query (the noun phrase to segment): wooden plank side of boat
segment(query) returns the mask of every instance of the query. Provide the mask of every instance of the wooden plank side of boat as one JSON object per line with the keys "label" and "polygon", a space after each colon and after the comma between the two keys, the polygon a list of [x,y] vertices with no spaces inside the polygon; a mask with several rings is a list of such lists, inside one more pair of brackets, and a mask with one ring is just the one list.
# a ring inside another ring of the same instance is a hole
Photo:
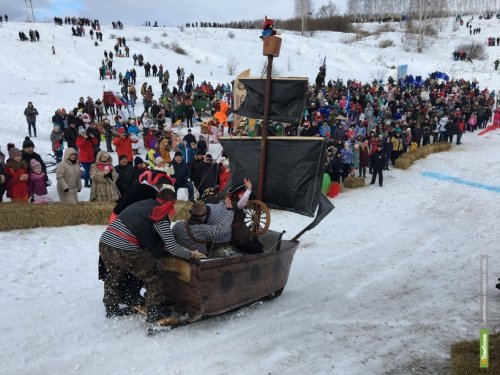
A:
{"label": "wooden plank side of boat", "polygon": [[168,258],[162,261],[164,286],[168,300],[184,304],[191,310],[198,311],[207,316],[217,315],[263,298],[279,290],[283,289],[286,284],[294,254],[300,243],[282,240],[280,246],[273,246],[271,251],[260,254],[205,259],[198,263],[185,261],[174,258]]}
{"label": "wooden plank side of boat", "polygon": [[183,304],[187,307],[198,312],[201,308],[201,299],[199,275],[200,269],[200,264],[195,262],[182,260],[177,258],[168,257],[161,260],[159,260],[163,270],[162,274],[163,280],[163,288],[166,292],[166,296],[168,300]]}
{"label": "wooden plank side of boat", "polygon": [[217,315],[258,300],[267,296],[285,287],[287,282],[294,254],[298,246],[298,242],[283,241],[282,247],[280,251],[240,257],[230,257],[236,259],[223,259],[222,264],[217,265],[216,262],[201,262],[200,285],[202,301],[202,310],[205,315]]}

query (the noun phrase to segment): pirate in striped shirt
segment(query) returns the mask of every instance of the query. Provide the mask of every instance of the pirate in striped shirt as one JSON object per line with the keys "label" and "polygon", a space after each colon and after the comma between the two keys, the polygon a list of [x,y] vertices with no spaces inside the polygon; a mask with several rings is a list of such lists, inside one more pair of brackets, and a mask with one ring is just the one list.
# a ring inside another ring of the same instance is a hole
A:
{"label": "pirate in striped shirt", "polygon": [[144,282],[147,291],[146,298],[146,305],[148,312],[146,319],[149,323],[168,316],[172,313],[164,302],[164,294],[161,289],[161,274],[157,259],[169,255],[185,259],[200,259],[206,256],[196,251],[192,251],[181,246],[176,242],[171,230],[169,216],[173,216],[176,197],[175,192],[169,189],[162,189],[155,199],[149,199],[138,202],[126,208],[115,220],[110,223],[100,239],[99,246],[100,254],[108,271],[108,275],[104,281],[104,302],[107,317],[121,316],[129,312],[118,307],[121,296],[120,284],[127,271]]}

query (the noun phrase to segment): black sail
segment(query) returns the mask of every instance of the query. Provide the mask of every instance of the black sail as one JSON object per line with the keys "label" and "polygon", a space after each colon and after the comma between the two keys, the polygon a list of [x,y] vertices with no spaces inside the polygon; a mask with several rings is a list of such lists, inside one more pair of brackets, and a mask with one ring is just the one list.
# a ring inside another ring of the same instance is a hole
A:
{"label": "black sail", "polygon": [[[315,216],[320,197],[326,157],[326,141],[319,137],[267,137],[267,155],[263,200],[267,205],[273,208],[286,210],[311,217]],[[256,190],[259,177],[259,161],[261,141],[261,137],[250,138],[246,137],[236,138],[221,138],[220,141],[229,158],[231,174],[231,182],[233,186],[242,184],[244,176],[251,180]]]}
{"label": "black sail", "polygon": [[[277,78],[272,80],[270,109],[269,120],[279,122],[291,122],[298,121],[302,116],[305,105],[308,82],[307,78]],[[240,107],[235,112],[236,114],[250,118],[263,119],[264,115],[265,79],[253,78],[243,78],[238,81],[245,86],[246,92],[246,96]]]}

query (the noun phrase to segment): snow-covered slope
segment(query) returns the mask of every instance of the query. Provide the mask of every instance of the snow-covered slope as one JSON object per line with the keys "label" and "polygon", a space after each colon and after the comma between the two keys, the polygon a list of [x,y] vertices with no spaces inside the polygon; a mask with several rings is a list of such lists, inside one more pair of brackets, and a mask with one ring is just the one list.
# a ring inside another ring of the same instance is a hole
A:
{"label": "snow-covered slope", "polygon": [[[0,373],[5,374],[371,374],[436,374],[446,372],[450,343],[463,338],[477,339],[481,322],[479,314],[479,255],[490,255],[489,311],[490,326],[498,328],[499,298],[492,279],[500,275],[497,195],[500,187],[499,157],[500,134],[492,132],[485,136],[465,134],[462,146],[454,146],[451,152],[431,155],[406,170],[391,170],[385,174],[384,188],[373,186],[341,194],[334,202],[337,209],[316,228],[303,236],[284,294],[273,302],[261,303],[153,338],[145,337],[145,324],[139,317],[106,320],[102,303],[102,284],[97,279],[97,242],[104,227],[76,227],[0,232],[2,255],[0,292],[3,302],[0,324]],[[225,67],[228,55],[238,58],[241,70],[250,67],[257,74],[263,67],[258,32],[234,30],[235,39],[227,38],[227,30],[199,29],[195,30],[128,28],[119,33],[104,26],[105,41],[97,48],[88,37],[71,37],[69,28],[37,23],[42,39],[41,43],[17,42],[17,31],[28,31],[29,24],[9,23],[0,28],[3,93],[0,97],[0,145],[12,141],[20,145],[27,131],[22,111],[30,99],[39,110],[37,149],[45,153],[49,148],[50,116],[57,107],[73,108],[80,96],[97,97],[103,89],[97,71],[104,50],[114,46],[110,33],[126,37],[132,53],[140,52],[151,62],[161,63],[172,72],[181,65],[198,80],[229,82]],[[284,32],[283,52],[276,62],[282,75],[306,75],[314,79],[321,55],[327,54],[328,78],[371,80],[379,68],[379,54],[388,65],[409,63],[409,73],[426,74],[436,69],[477,80],[495,90],[498,78],[492,75],[495,46],[488,49],[489,61],[470,64],[450,60],[455,45],[470,38],[464,28],[451,35],[451,21],[445,21],[442,36],[422,55],[403,52],[398,46],[380,50],[374,37],[352,44],[343,44],[341,34],[317,33],[311,39]],[[309,220],[289,213],[273,211],[273,229],[286,229],[289,238],[303,228]],[[152,45],[163,40],[168,43],[176,40],[188,50],[187,58]],[[500,34],[498,20],[479,22],[484,32],[477,40]],[[132,66],[132,60],[115,59],[118,72]],[[458,177],[477,184],[470,186],[454,182],[449,177]],[[393,32],[378,39],[392,38],[399,45],[401,34]],[[133,37],[151,36],[152,43],[133,42]],[[440,179],[430,179],[421,173],[431,171],[440,173]],[[105,81],[107,87],[119,88],[116,81]],[[143,71],[139,70],[138,84],[144,82]],[[50,53],[53,44],[57,55]]]}
{"label": "snow-covered slope", "polygon": [[[262,44],[257,30],[231,30],[235,38],[229,38],[229,29],[189,28],[182,31],[177,28],[163,28],[127,27],[122,30],[113,30],[110,25],[102,25],[103,41],[96,47],[90,37],[73,37],[69,26],[56,26],[52,24],[31,24],[10,22],[3,24],[0,30],[2,68],[0,72],[0,81],[3,85],[0,106],[3,124],[0,134],[0,144],[5,149],[6,142],[13,141],[19,144],[28,132],[23,112],[28,101],[32,101],[40,114],[38,120],[39,138],[35,144],[43,151],[49,151],[48,136],[52,128],[50,119],[56,109],[62,107],[70,109],[75,107],[80,96],[96,98],[102,95],[103,85],[108,89],[119,90],[118,81],[98,81],[98,70],[105,50],[111,50],[116,41],[111,35],[124,36],[130,48],[130,57],[135,53],[142,53],[146,61],[163,65],[174,76],[178,66],[184,67],[186,74],[193,72],[196,81],[229,82],[235,77],[227,74],[227,59],[235,58],[238,64],[237,72],[250,68],[254,75],[261,75],[265,59],[262,55]],[[404,28],[401,23],[389,24],[396,31],[370,36],[358,42],[344,43],[353,37],[340,33],[317,32],[311,37],[303,37],[296,33],[284,31],[281,55],[273,63],[280,76],[307,76],[313,83],[320,64],[326,55],[327,79],[357,79],[365,82],[396,75],[396,71],[390,67],[408,63],[408,74],[425,76],[436,70],[447,72],[451,77],[477,78],[482,86],[497,89],[500,85],[500,77],[494,73],[493,62],[500,54],[500,47],[487,47],[488,59],[472,63],[454,62],[451,54],[458,44],[473,40],[486,43],[487,36],[496,36],[500,30],[499,19],[474,21],[474,27],[481,26],[482,34],[470,36],[466,27],[460,27],[453,33],[453,19],[444,19],[435,28],[442,30],[438,37],[428,39],[428,48],[421,54],[404,51],[402,39]],[[40,42],[19,42],[18,31],[27,32],[30,27],[38,29],[42,38]],[[133,66],[132,58],[115,58],[116,72],[124,72]],[[138,69],[138,85],[146,81],[158,92],[160,84],[152,77],[145,79],[143,69]],[[161,46],[176,42],[183,47],[189,55],[180,55]],[[396,46],[383,49],[378,47],[379,41],[392,39]],[[362,27],[371,32],[378,31],[379,24],[367,24]],[[151,39],[150,43],[144,43],[145,35]],[[52,55],[51,45],[55,46],[56,54]]]}

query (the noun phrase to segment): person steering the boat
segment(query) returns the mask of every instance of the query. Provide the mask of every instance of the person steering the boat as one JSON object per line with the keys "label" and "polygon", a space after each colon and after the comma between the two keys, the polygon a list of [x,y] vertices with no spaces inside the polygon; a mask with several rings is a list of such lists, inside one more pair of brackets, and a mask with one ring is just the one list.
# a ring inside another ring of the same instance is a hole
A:
{"label": "person steering the boat", "polygon": [[173,227],[172,231],[177,242],[182,246],[189,249],[198,251],[207,255],[207,241],[214,241],[219,238],[221,234],[231,230],[231,225],[233,221],[234,213],[231,200],[227,197],[224,202],[228,214],[222,216],[222,221],[214,225],[205,224],[207,213],[207,206],[202,202],[198,202],[193,204],[190,210],[190,217],[188,221],[183,220],[177,221]]}
{"label": "person steering the boat", "polygon": [[230,244],[242,252],[252,254],[263,253],[263,246],[256,235],[246,226],[245,219],[246,215],[243,209],[246,207],[252,191],[252,184],[250,180],[244,177],[244,183],[243,185],[231,188],[228,192],[228,196],[232,202],[232,206],[234,209],[234,217],[232,225],[232,232]]}

